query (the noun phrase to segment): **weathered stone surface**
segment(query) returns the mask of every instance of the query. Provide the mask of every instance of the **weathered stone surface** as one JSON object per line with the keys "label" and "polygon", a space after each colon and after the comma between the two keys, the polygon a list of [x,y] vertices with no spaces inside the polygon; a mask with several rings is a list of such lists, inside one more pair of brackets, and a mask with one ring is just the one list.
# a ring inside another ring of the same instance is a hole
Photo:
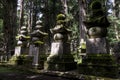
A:
{"label": "weathered stone surface", "polygon": [[109,53],[108,49],[110,48],[106,45],[108,45],[106,39],[107,38],[91,38],[93,39],[88,39],[86,42],[86,53],[90,54],[91,53],[97,53],[95,54],[99,53],[97,54],[102,53]]}
{"label": "weathered stone surface", "polygon": [[36,67],[40,64],[38,64],[39,52],[39,47],[34,47],[34,52],[33,57],[34,55],[33,62],[32,64]]}
{"label": "weathered stone surface", "polygon": [[[43,47],[43,44],[44,44],[44,37],[47,36],[47,33],[46,33],[42,31],[43,26],[41,25],[42,23],[41,21],[38,21],[36,23],[35,29],[33,30],[33,32],[31,32],[31,44],[30,44],[30,48],[32,48],[32,50],[29,50],[31,52],[29,54],[34,56],[34,59],[33,59],[33,65],[35,68],[38,68],[39,65],[42,65],[41,67],[43,68],[43,62],[42,63],[39,63],[39,62],[42,62],[40,61],[40,55],[42,55],[43,54],[43,50],[39,49],[42,48],[43,49],[42,47]],[[45,54],[45,53],[44,54]]]}
{"label": "weathered stone surface", "polygon": [[56,43],[52,43],[52,49],[50,50],[52,50],[50,55],[47,59],[47,61],[48,65],[47,70],[52,70],[56,71],[56,70],[60,71],[64,71],[71,70],[76,68],[76,62],[75,64],[74,59],[70,52],[70,44],[69,43],[55,42]]}
{"label": "weathered stone surface", "polygon": [[62,71],[71,70],[76,68],[76,62],[75,64],[74,59],[70,52],[70,43],[68,43],[68,38],[71,31],[66,28],[64,24],[66,22],[65,19],[66,18],[64,14],[59,14],[57,17],[57,25],[52,29],[50,29],[52,34],[54,35],[54,42],[52,44],[51,48],[51,52],[47,59],[47,70],[53,70],[57,71],[55,70]]}
{"label": "weathered stone surface", "polygon": [[106,77],[116,78],[119,77],[118,65],[116,63],[114,56],[107,54],[88,54],[83,60],[83,62],[78,65],[78,71],[80,74],[89,75],[97,76]]}
{"label": "weathered stone surface", "polygon": [[21,46],[16,46],[15,48],[15,52],[14,56],[20,56],[21,52]]}

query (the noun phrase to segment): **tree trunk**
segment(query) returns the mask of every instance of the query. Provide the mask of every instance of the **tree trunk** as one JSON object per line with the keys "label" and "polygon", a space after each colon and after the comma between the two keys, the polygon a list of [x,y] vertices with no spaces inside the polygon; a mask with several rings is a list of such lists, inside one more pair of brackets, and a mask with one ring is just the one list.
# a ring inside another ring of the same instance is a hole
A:
{"label": "tree trunk", "polygon": [[63,11],[62,12],[67,15],[68,13],[68,11],[67,0],[61,0],[62,6]]}
{"label": "tree trunk", "polygon": [[45,22],[44,26],[45,32],[48,33],[48,38],[46,42],[49,42],[47,43],[50,48],[51,44],[51,34],[50,29],[53,25],[50,24],[51,17],[50,16],[49,9],[48,0],[45,0],[45,7],[44,20],[44,24]]}
{"label": "tree trunk", "polygon": [[20,29],[22,25],[23,27],[23,22],[24,18],[23,20],[24,12],[24,0],[20,0],[20,11],[19,24],[19,29]]}
{"label": "tree trunk", "polygon": [[14,54],[14,53],[10,51],[13,51],[15,47],[15,42],[16,30],[16,26],[17,18],[16,20],[17,16],[16,17],[17,13],[17,0],[3,0],[5,1],[4,6],[4,11],[3,24],[3,28],[4,38],[6,46],[6,50],[5,50],[7,54],[10,53],[10,54]]}
{"label": "tree trunk", "polygon": [[32,32],[32,12],[31,5],[32,7],[32,2],[29,2],[30,10],[29,8],[28,19],[28,31],[29,33]]}
{"label": "tree trunk", "polygon": [[83,25],[83,21],[84,21],[86,16],[86,12],[85,8],[87,3],[86,3],[82,0],[78,0],[79,4],[79,25],[80,37],[80,41],[82,39],[86,40],[86,29],[84,23]]}
{"label": "tree trunk", "polygon": [[33,0],[32,9],[32,31],[36,25],[37,17],[36,19],[37,15],[37,4],[36,3],[38,2],[34,1]]}

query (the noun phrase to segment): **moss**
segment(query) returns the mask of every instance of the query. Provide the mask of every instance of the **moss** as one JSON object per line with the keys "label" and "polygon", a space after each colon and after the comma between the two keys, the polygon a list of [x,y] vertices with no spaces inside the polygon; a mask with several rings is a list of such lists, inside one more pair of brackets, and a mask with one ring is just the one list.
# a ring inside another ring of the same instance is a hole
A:
{"label": "moss", "polygon": [[44,42],[40,41],[35,41],[34,44],[44,44]]}
{"label": "moss", "polygon": [[30,36],[24,36],[28,39],[30,39]]}
{"label": "moss", "polygon": [[58,14],[57,16],[57,20],[65,20],[66,17],[65,14]]}
{"label": "moss", "polygon": [[85,57],[87,58],[83,58],[82,63],[78,65],[79,72],[84,74],[91,75],[99,76],[110,77],[117,77],[118,73],[118,66],[116,62],[114,57],[112,55],[106,54],[89,54]]}

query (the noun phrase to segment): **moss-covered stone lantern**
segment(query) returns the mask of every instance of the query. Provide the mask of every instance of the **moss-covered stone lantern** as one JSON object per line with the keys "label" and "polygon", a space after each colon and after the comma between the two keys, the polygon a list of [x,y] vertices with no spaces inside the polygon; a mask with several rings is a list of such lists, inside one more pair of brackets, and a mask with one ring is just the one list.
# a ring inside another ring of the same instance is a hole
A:
{"label": "moss-covered stone lantern", "polygon": [[[14,56],[20,56],[22,54],[26,54],[27,52],[27,47],[28,41],[30,38],[31,37],[27,35],[28,31],[27,33],[27,27],[26,26],[22,26],[20,30],[20,34],[19,34],[16,36],[17,44],[15,48],[15,52]],[[25,24],[24,23],[24,25],[25,25]]]}
{"label": "moss-covered stone lantern", "polygon": [[41,21],[37,21],[36,24],[34,31],[31,33],[32,41],[32,43],[36,45],[36,46],[40,46],[38,45],[45,43],[43,42],[44,38],[42,38],[48,35],[48,34],[44,32],[41,31],[43,27],[42,25],[41,27],[42,22]]}
{"label": "moss-covered stone lantern", "polygon": [[103,8],[102,4],[100,0],[92,0],[91,3],[90,8],[91,6],[90,10],[91,8],[92,14],[90,16],[89,20],[84,21],[84,25],[85,24],[88,31],[88,33],[87,31],[89,37],[86,41],[86,53],[87,53],[86,57],[82,59],[82,64],[81,62],[78,66],[78,69],[80,74],[90,75],[106,77],[110,77],[114,78],[118,77],[119,73],[117,72],[119,71],[118,68],[117,63],[116,65],[115,59],[112,54],[111,56],[109,53],[109,47],[108,42],[106,38],[107,34],[107,28],[108,28],[110,24],[108,20],[107,21],[107,17],[104,9]]}
{"label": "moss-covered stone lantern", "polygon": [[70,43],[68,42],[69,38],[69,33],[70,35],[71,31],[65,27],[66,19],[66,18],[65,14],[59,14],[57,17],[57,24],[54,28],[50,29],[51,33],[53,34],[53,38],[54,40],[51,45],[51,52],[49,56],[47,58],[47,63],[48,65],[47,70],[53,70],[57,71],[56,70],[60,71],[64,71],[71,70],[76,68],[76,62],[75,64],[74,59],[70,52]]}
{"label": "moss-covered stone lantern", "polygon": [[30,37],[27,36],[27,27],[26,26],[22,26],[21,28],[20,35],[17,36],[19,36],[19,40],[22,41],[27,41]]}
{"label": "moss-covered stone lantern", "polygon": [[[84,23],[86,26],[87,30],[87,34],[89,37],[89,39],[87,41],[87,48],[86,52],[89,53],[108,53],[108,48],[106,40],[107,32],[107,26],[108,28],[110,24],[108,20],[105,12],[102,7],[102,5],[100,1],[96,0],[97,1],[92,1],[90,7],[90,8],[92,12],[92,13],[89,18],[88,20],[84,21]],[[99,45],[96,45],[97,44]]]}
{"label": "moss-covered stone lantern", "polygon": [[[35,28],[31,34],[32,45],[33,43],[34,47],[34,50],[35,48],[33,55],[34,55],[33,66],[36,68],[38,68],[39,64],[38,59],[39,61],[38,57],[39,58],[40,49],[40,45],[44,44],[44,40],[43,42],[44,39],[48,34],[42,31],[43,29],[42,22],[41,21],[37,21],[36,24]],[[40,55],[42,55],[41,53]],[[41,64],[42,64],[42,63],[41,62]]]}

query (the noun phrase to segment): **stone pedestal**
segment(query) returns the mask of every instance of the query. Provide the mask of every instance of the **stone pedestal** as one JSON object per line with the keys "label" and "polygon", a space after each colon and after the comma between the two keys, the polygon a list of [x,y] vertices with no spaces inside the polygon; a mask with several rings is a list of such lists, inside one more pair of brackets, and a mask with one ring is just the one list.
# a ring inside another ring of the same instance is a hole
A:
{"label": "stone pedestal", "polygon": [[29,49],[29,56],[33,56],[34,51],[34,47],[36,47],[32,44],[30,44]]}
{"label": "stone pedestal", "polygon": [[33,67],[37,69],[37,68],[42,69],[43,69],[44,63],[46,56],[43,52],[44,52],[44,51],[43,47],[42,49],[43,45],[37,46],[31,44],[29,48],[30,48],[29,51],[29,56],[33,56],[33,62],[32,63]]}
{"label": "stone pedestal", "polygon": [[20,56],[21,52],[21,46],[16,46],[15,48],[15,52],[14,56]]}
{"label": "stone pedestal", "polygon": [[37,68],[39,64],[38,64],[39,52],[39,47],[34,47],[34,53],[33,57],[34,56],[33,61],[33,65],[36,69]]}
{"label": "stone pedestal", "polygon": [[108,49],[109,51],[109,47],[106,45],[108,45],[106,39],[107,38],[102,37],[104,38],[92,38],[87,40],[86,43],[87,43],[86,46],[86,53],[88,54],[92,53],[96,54],[99,53],[97,54],[102,53],[109,53]]}
{"label": "stone pedestal", "polygon": [[82,64],[79,64],[78,67],[78,71],[80,74],[89,75],[97,76],[104,77],[118,78],[119,74],[119,70],[117,69],[120,67],[118,67],[114,57],[112,55],[106,54],[89,54],[85,57],[87,58],[84,58]]}
{"label": "stone pedestal", "polygon": [[74,59],[70,52],[70,44],[69,43],[57,42],[53,42],[51,48],[51,53],[47,59],[47,67],[48,65],[47,70],[52,70],[57,71],[55,70],[59,71],[63,71],[72,70],[76,68],[76,62],[75,64]]}

